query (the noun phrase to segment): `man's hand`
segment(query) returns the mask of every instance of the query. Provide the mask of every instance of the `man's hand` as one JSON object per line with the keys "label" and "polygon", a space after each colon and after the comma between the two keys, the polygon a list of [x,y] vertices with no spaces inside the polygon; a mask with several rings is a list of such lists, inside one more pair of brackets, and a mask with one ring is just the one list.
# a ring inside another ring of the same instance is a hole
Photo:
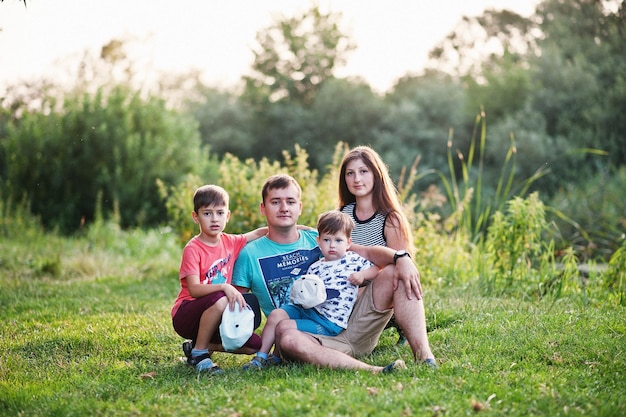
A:
{"label": "man's hand", "polygon": [[403,257],[397,259],[394,275],[394,291],[396,290],[401,282],[405,289],[408,299],[412,299],[414,294],[418,300],[422,300],[422,290],[419,271],[410,257]]}

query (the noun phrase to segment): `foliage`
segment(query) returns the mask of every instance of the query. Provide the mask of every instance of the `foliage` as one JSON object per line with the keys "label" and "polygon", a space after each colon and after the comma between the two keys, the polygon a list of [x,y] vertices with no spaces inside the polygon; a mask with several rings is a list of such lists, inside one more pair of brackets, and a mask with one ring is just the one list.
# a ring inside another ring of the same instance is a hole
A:
{"label": "foliage", "polygon": [[532,55],[536,48],[537,36],[535,23],[509,10],[486,9],[482,15],[473,17],[465,16],[458,22],[457,27],[434,47],[429,53],[430,67],[457,75],[462,77],[467,75],[473,78],[482,78],[482,64],[492,65],[498,63],[500,57],[507,57],[515,62],[520,63],[524,61],[525,56]]}
{"label": "foliage", "polygon": [[[317,171],[309,169],[306,152],[296,144],[293,157],[288,151],[283,152],[284,163],[272,162],[264,158],[258,163],[251,159],[242,161],[228,153],[219,164],[219,178],[216,183],[226,189],[229,194],[230,202],[231,218],[225,230],[227,233],[240,234],[265,225],[266,222],[260,211],[262,185],[269,176],[279,173],[285,173],[294,177],[302,188],[303,213],[300,217],[300,224],[314,226],[317,222],[317,216],[324,211],[336,208],[335,202],[336,198],[335,177],[319,180]],[[161,195],[166,202],[169,221],[168,225],[179,237],[181,242],[185,242],[198,230],[191,220],[190,214],[193,210],[193,194],[196,188],[204,183],[196,176],[188,176],[186,181],[170,187],[160,184]],[[338,147],[336,153],[343,152],[343,148]]]}
{"label": "foliage", "polygon": [[561,246],[571,245],[583,260],[607,261],[616,250],[620,247],[626,233],[626,201],[623,196],[626,188],[626,168],[622,168],[616,171],[606,170],[591,178],[582,178],[576,184],[565,184],[550,200],[549,206],[554,209],[554,213],[568,213],[568,219],[564,219],[556,215],[552,216],[557,225],[560,232]]}
{"label": "foliage", "polygon": [[[518,291],[529,296],[537,292],[541,283],[541,275],[538,269],[543,257],[548,255],[546,244],[543,240],[543,234],[548,228],[548,224],[545,219],[545,209],[543,204],[539,199],[537,193],[533,193],[526,199],[516,197],[506,203],[506,212],[496,211],[493,216],[484,245],[485,249],[484,270],[481,275],[481,281],[486,292],[499,294],[508,291]],[[520,277],[524,277],[524,282],[516,282]]]}
{"label": "foliage", "polygon": [[45,227],[57,227],[64,232],[76,231],[81,225],[94,219],[99,195],[104,217],[110,217],[115,211],[119,212],[121,225],[125,227],[133,225],[155,225],[164,220],[165,212],[157,191],[156,179],[168,184],[177,183],[185,173],[203,173],[209,163],[206,154],[200,147],[197,132],[193,123],[165,108],[161,100],[153,97],[145,101],[136,94],[120,86],[107,95],[101,90],[93,96],[87,94],[66,98],[62,110],[46,112],[25,112],[10,128],[7,140],[0,143],[7,161],[6,178],[7,195],[15,200],[27,195],[33,214],[40,215]]}
{"label": "foliage", "polygon": [[595,152],[580,152],[586,148],[605,151],[612,167],[624,164],[623,121],[614,110],[624,103],[624,79],[626,79],[624,2],[617,1],[579,0],[574,1],[544,0],[538,4],[534,15],[525,18],[505,10],[488,10],[481,16],[464,18],[461,26],[449,35],[431,52],[432,67],[448,71],[463,79],[467,86],[470,107],[483,106],[490,117],[490,126],[497,126],[505,116],[522,122],[523,117],[515,115],[520,111],[524,114],[540,114],[544,120],[534,127],[526,126],[531,137],[542,138],[542,148],[567,143],[568,153],[534,153],[530,162],[536,166],[548,162],[553,173],[552,180],[541,182],[542,190],[548,193],[554,193],[563,182],[574,182],[579,175],[594,175],[601,167]]}
{"label": "foliage", "polygon": [[431,71],[421,76],[407,76],[399,79],[392,91],[384,97],[386,108],[373,144],[390,168],[391,172],[398,174],[402,166],[410,166],[419,154],[421,167],[425,169],[444,170],[447,166],[445,149],[449,131],[454,131],[463,143],[458,146],[465,149],[468,145],[466,138],[471,138],[471,130],[476,111],[466,112],[467,95],[459,82],[445,73]]}
{"label": "foliage", "polygon": [[620,248],[612,256],[608,265],[608,269],[604,275],[605,283],[607,289],[612,292],[616,304],[620,306],[626,306],[626,239],[624,239]]}
{"label": "foliage", "polygon": [[413,233],[416,250],[415,255],[416,263],[420,272],[421,281],[425,288],[436,287],[447,287],[452,286],[459,288],[474,280],[479,264],[476,257],[475,247],[467,243],[467,236],[462,233],[448,233],[443,230],[442,220],[438,214],[430,213],[420,213],[415,214],[413,221]]}
{"label": "foliage", "polygon": [[311,105],[303,110],[302,115],[303,125],[292,129],[292,140],[305,149],[310,156],[310,162],[312,167],[321,171],[327,167],[332,158],[335,145],[341,142],[351,147],[363,144],[376,144],[380,133],[381,118],[385,115],[384,102],[371,89],[367,84],[360,82],[353,82],[337,79],[329,79],[321,87]]}
{"label": "foliage", "polygon": [[457,148],[453,156],[452,137],[448,141],[448,174],[447,178],[442,172],[437,172],[445,189],[450,205],[451,212],[446,220],[446,230],[453,230],[458,229],[474,243],[484,239],[486,230],[493,212],[497,210],[501,210],[508,199],[515,195],[523,197],[528,191],[534,182],[546,174],[545,170],[539,170],[529,177],[520,180],[516,167],[517,161],[517,150],[515,141],[512,135],[498,175],[485,172],[487,153],[486,121],[484,114],[478,114],[476,118],[475,129],[470,141],[468,149],[464,152]]}
{"label": "foliage", "polygon": [[340,15],[332,13],[323,14],[317,5],[296,17],[284,17],[274,24],[257,34],[258,49],[254,51],[255,58],[252,68],[255,74],[246,78],[246,95],[253,103],[284,100],[293,103],[310,104],[324,81],[331,77],[335,68],[345,62],[345,54],[354,48],[348,37],[341,32],[338,25]]}
{"label": "foliage", "polygon": [[[244,89],[231,91],[204,86],[194,72],[160,81],[159,97],[148,95],[147,77],[138,74],[125,48],[127,40],[112,40],[104,45],[98,57],[85,56],[70,91],[49,81],[11,86],[0,99],[0,169],[2,197],[8,201],[24,201],[46,226],[75,231],[82,219],[92,221],[100,203],[105,219],[120,214],[122,227],[140,224],[153,225],[164,219],[167,209],[156,186],[158,177],[166,190],[181,185],[190,174],[210,183],[219,180],[218,165],[230,153],[243,165],[266,163],[284,169],[284,150],[296,144],[307,153],[306,163],[323,182],[335,167],[330,161],[339,142],[372,145],[388,164],[393,178],[402,178],[405,167],[420,163],[406,196],[420,196],[415,207],[433,222],[438,214],[443,230],[470,234],[474,245],[483,238],[491,213],[512,196],[538,190],[546,201],[567,201],[570,193],[578,203],[555,204],[563,234],[554,241],[559,252],[572,244],[578,256],[610,258],[623,231],[619,204],[586,197],[597,194],[590,186],[580,193],[573,192],[583,178],[605,185],[626,161],[624,142],[626,94],[625,3],[614,0],[542,0],[528,18],[503,10],[486,10],[481,16],[469,17],[433,51],[430,68],[418,74],[407,74],[388,92],[376,95],[362,79],[335,79],[334,70],[345,61],[353,45],[341,28],[341,15],[322,13],[315,5],[305,12],[279,18],[259,34],[258,55]],[[170,106],[178,106],[198,124],[172,111]],[[588,218],[597,209],[602,215],[602,222]],[[247,219],[233,229],[252,225]],[[335,197],[323,199],[330,206]]]}
{"label": "foliage", "polygon": [[208,87],[198,81],[194,86],[193,91],[188,91],[184,107],[186,113],[192,115],[199,125],[199,131],[202,143],[210,148],[211,153],[218,155],[224,155],[230,153],[244,159],[250,158],[256,155],[273,155],[266,149],[255,149],[255,145],[258,141],[253,132],[253,114],[250,108],[243,103],[236,94]]}
{"label": "foliage", "polygon": [[201,178],[192,174],[188,174],[182,182],[175,185],[168,186],[160,180],[157,180],[160,196],[165,201],[165,205],[167,212],[167,227],[178,236],[179,243],[184,244],[189,241],[191,237],[197,233],[198,229],[192,220],[192,213],[194,209],[193,202],[193,196],[196,189],[204,184]]}

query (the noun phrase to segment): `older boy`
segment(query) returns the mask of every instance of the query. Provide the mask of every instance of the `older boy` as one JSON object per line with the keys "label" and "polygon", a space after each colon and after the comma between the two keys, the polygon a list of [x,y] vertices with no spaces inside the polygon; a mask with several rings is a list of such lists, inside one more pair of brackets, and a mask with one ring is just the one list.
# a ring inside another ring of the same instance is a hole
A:
{"label": "older boy", "polygon": [[[222,233],[231,215],[228,208],[229,196],[224,189],[215,185],[204,185],[196,190],[193,197],[194,207],[192,214],[193,221],[199,225],[200,233],[191,239],[184,248],[179,274],[181,289],[171,311],[174,330],[181,336],[196,342],[188,356],[188,364],[202,372],[221,373],[221,369],[212,361],[209,349],[223,351],[218,330],[222,315],[226,308],[234,309],[236,301],[242,307],[247,306],[243,296],[231,283],[232,273],[235,260],[246,243],[262,236],[267,232],[266,226],[240,236]],[[233,353],[252,354],[260,348],[260,337],[254,333],[243,347]]]}

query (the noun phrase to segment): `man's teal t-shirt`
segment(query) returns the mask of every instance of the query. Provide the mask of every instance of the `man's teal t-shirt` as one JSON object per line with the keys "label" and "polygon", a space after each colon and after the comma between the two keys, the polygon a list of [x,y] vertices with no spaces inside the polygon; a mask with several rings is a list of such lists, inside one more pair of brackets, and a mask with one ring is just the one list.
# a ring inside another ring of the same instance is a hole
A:
{"label": "man's teal t-shirt", "polygon": [[321,252],[316,242],[317,230],[299,230],[300,237],[297,241],[289,244],[279,244],[264,236],[247,244],[241,251],[235,264],[232,279],[232,285],[248,288],[256,295],[259,300],[260,306],[267,317],[272,310],[289,302],[289,291],[294,280],[307,272],[309,265],[321,258]]}

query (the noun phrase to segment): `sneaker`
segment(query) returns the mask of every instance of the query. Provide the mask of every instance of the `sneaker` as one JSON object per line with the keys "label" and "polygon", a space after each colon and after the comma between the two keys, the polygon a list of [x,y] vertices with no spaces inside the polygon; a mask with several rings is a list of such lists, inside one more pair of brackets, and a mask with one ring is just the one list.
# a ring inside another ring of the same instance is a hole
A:
{"label": "sneaker", "polygon": [[192,341],[188,340],[182,344],[182,349],[185,356],[188,360],[190,358],[192,349],[193,349]]}
{"label": "sneaker", "polygon": [[251,361],[244,365],[242,369],[245,370],[260,369],[264,369],[270,367],[279,365],[282,363],[282,359],[278,357],[273,355],[269,355],[267,359],[264,359],[256,355]]}
{"label": "sneaker", "polygon": [[433,358],[427,358],[421,363],[424,365],[430,368],[434,369],[438,368],[438,365],[435,359]]}
{"label": "sneaker", "polygon": [[271,366],[277,366],[282,364],[282,358],[279,357],[274,355],[275,354],[270,354],[268,358],[268,362],[269,361]]}
{"label": "sneaker", "polygon": [[224,371],[210,359],[211,353],[195,356],[197,357],[190,356],[187,361],[189,365],[194,367],[198,372],[203,372],[213,374],[220,374]]}
{"label": "sneaker", "polygon": [[[186,340],[182,345],[182,349],[184,354],[188,361],[189,361],[190,358],[192,353],[193,347],[192,341]],[[208,354],[210,359],[212,357],[213,351],[209,351]]]}
{"label": "sneaker", "polygon": [[407,368],[405,363],[403,360],[399,359],[384,367],[382,371],[380,372],[385,373],[391,373],[398,370],[405,369]]}

